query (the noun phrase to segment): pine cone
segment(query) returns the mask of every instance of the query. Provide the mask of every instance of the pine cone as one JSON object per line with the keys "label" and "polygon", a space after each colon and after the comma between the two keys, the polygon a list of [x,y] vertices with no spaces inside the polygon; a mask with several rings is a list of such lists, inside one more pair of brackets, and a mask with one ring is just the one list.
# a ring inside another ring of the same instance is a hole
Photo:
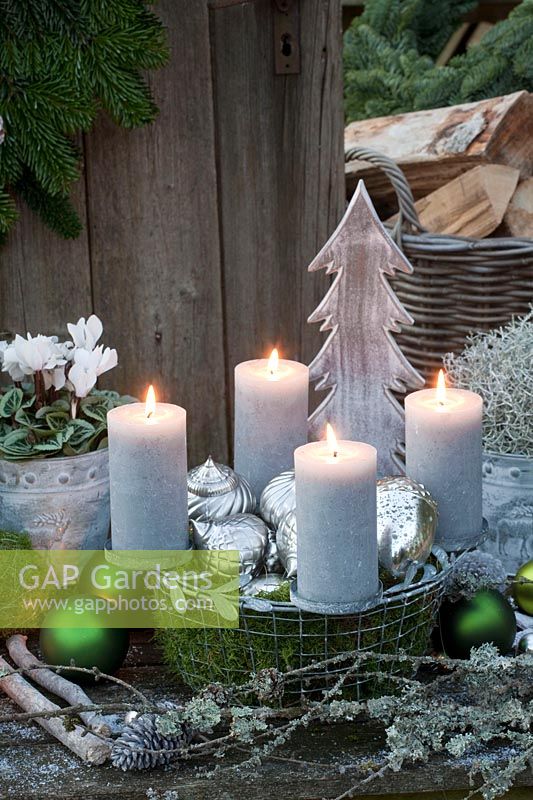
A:
{"label": "pine cone", "polygon": [[150,769],[168,764],[185,747],[189,744],[192,738],[190,730],[184,725],[177,733],[163,735],[158,731],[157,724],[158,714],[145,714],[135,718],[115,741],[112,748],[111,759],[113,766],[124,771]]}

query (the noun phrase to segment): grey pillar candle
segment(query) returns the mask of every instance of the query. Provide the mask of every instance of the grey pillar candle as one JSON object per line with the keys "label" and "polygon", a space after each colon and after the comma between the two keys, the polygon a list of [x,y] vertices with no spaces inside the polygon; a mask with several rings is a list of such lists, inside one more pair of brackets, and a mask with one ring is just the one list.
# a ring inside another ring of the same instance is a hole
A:
{"label": "grey pillar candle", "polygon": [[375,599],[379,591],[377,531],[377,496],[376,487],[377,451],[370,445],[358,442],[342,441],[336,442],[330,437],[329,442],[319,441],[299,447],[294,454],[295,468],[297,539],[297,593],[293,599],[296,604],[311,611],[315,603],[324,606],[324,611],[346,611],[353,607],[361,608]]}
{"label": "grey pillar candle", "polygon": [[234,464],[236,472],[247,478],[258,500],[263,490],[271,479],[285,470],[292,468],[295,448],[307,441],[307,432],[309,372],[308,367],[298,362],[283,359],[277,360],[277,351],[273,351],[273,357],[240,363],[235,370],[235,413]]}
{"label": "grey pillar candle", "polygon": [[438,503],[438,524],[435,541],[445,549],[452,550],[465,548],[477,542],[482,529],[482,397],[467,390],[444,388],[444,376],[441,370],[438,389],[428,389],[412,393],[405,398],[406,450],[406,475],[426,487]]}
{"label": "grey pillar candle", "polygon": [[157,402],[152,405],[141,403],[128,404],[111,410],[108,415],[109,457],[112,545],[114,550],[183,550],[189,548],[187,490],[186,411],[175,405]]}

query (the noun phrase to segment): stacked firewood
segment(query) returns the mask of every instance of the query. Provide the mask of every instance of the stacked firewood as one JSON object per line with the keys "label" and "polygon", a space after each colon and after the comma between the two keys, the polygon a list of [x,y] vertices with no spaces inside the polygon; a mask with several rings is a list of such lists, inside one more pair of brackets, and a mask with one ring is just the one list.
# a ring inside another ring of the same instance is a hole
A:
{"label": "stacked firewood", "polygon": [[[533,94],[518,92],[513,94],[468,104],[355,122],[347,126],[345,133],[345,148],[368,147],[387,155],[397,163],[406,175],[416,201],[416,207],[422,226],[430,232],[478,238],[489,236],[533,237]],[[377,167],[361,161],[346,161],[347,189],[351,193],[362,177],[382,218],[394,223],[397,204],[394,190],[385,174]]]}

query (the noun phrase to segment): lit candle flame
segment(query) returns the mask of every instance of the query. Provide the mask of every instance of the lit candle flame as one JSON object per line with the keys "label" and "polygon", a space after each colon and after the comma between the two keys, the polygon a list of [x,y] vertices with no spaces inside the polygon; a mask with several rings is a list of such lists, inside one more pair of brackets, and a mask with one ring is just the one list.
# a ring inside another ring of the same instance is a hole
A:
{"label": "lit candle flame", "polygon": [[148,420],[151,416],[155,413],[156,407],[156,400],[155,393],[153,385],[150,385],[148,389],[146,397],[145,410],[145,415]]}
{"label": "lit candle flame", "polygon": [[444,371],[443,369],[439,369],[436,391],[436,397],[437,401],[440,405],[444,405],[446,402],[446,383]]}
{"label": "lit candle flame", "polygon": [[267,369],[270,375],[273,376],[277,375],[278,371],[279,363],[279,356],[277,348],[274,348],[268,360]]}
{"label": "lit candle flame", "polygon": [[332,427],[328,422],[326,425],[326,437],[329,449],[330,447],[332,457],[336,458],[338,454],[338,442],[336,436]]}

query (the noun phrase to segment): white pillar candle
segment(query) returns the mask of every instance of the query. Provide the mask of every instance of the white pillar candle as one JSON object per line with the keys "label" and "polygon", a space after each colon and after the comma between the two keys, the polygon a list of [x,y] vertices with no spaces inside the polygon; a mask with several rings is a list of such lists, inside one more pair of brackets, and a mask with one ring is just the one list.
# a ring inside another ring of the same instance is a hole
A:
{"label": "white pillar candle", "polygon": [[438,504],[438,524],[435,542],[449,550],[465,548],[475,543],[482,531],[482,397],[470,391],[445,387],[444,373],[440,370],[437,388],[418,391],[405,397],[406,446],[406,474],[427,488]]}
{"label": "white pillar candle", "polygon": [[282,472],[293,467],[293,456],[295,448],[307,441],[309,373],[308,367],[298,362],[278,358],[276,349],[269,358],[242,362],[235,368],[235,413],[234,464],[236,472],[244,476],[252,487],[258,501],[263,490],[271,479]]}
{"label": "white pillar candle", "polygon": [[151,386],[145,403],[135,403],[117,407],[108,413],[109,458],[112,544],[114,550],[139,549],[165,550],[170,549],[183,550],[189,548],[188,527],[186,433],[186,411],[179,406],[156,401]]}
{"label": "white pillar candle", "polygon": [[363,608],[376,599],[380,587],[378,573],[376,472],[377,468],[377,451],[372,445],[348,441],[336,442],[331,426],[327,425],[328,441],[315,442],[299,447],[294,453],[295,469],[297,537],[297,589],[293,601],[303,609],[343,613]]}

